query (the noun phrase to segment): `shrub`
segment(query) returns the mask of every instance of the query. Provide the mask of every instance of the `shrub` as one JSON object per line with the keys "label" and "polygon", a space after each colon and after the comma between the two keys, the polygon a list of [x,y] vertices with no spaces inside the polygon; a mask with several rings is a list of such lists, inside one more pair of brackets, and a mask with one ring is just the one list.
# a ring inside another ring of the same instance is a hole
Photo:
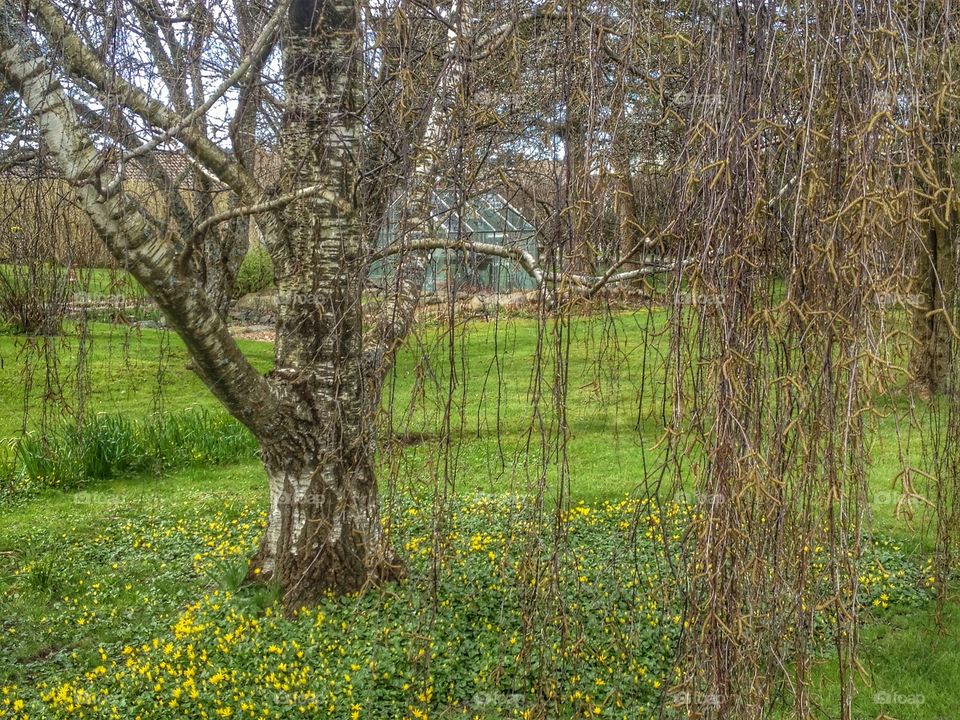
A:
{"label": "shrub", "polygon": [[62,267],[53,264],[28,260],[22,264],[8,265],[0,268],[0,320],[15,332],[31,335],[55,335],[59,333],[67,307],[70,287],[66,270]]}
{"label": "shrub", "polygon": [[261,291],[271,286],[274,281],[274,269],[272,260],[268,252],[264,248],[256,247],[250,250],[245,257],[238,272],[235,287],[235,297],[240,297],[244,295]]}

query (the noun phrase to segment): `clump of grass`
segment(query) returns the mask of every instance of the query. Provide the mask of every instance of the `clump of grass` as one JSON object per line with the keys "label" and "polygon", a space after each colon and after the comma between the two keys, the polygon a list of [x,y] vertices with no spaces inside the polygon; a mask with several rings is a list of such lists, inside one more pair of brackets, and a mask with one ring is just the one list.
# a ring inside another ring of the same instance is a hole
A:
{"label": "clump of grass", "polygon": [[249,562],[245,556],[225,558],[214,562],[214,567],[207,573],[209,578],[224,592],[237,593],[242,587],[249,571]]}
{"label": "clump of grass", "polygon": [[98,414],[81,423],[66,424],[44,436],[32,432],[14,441],[12,459],[4,470],[8,496],[11,489],[21,494],[44,488],[68,489],[82,487],[93,481],[110,479],[129,472],[160,471],[199,465],[219,465],[256,457],[257,443],[249,431],[228,415],[199,409],[170,413],[157,413],[140,422],[116,415]]}

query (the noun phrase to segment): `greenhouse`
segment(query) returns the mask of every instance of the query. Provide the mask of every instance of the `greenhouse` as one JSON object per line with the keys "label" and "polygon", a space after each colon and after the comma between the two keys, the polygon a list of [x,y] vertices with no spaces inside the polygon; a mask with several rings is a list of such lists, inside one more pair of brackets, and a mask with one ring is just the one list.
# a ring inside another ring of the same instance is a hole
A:
{"label": "greenhouse", "polygon": [[[455,203],[451,196],[439,193],[434,196],[434,218],[439,232],[450,242],[467,242],[491,244],[521,249],[537,257],[536,230],[518,210],[499,194],[490,193]],[[424,288],[429,294],[452,290],[459,293],[505,293],[534,289],[534,281],[515,260],[466,251],[447,249],[432,250]],[[394,212],[381,233],[378,245],[383,247],[395,242],[399,223]],[[390,275],[398,259],[393,257],[374,266],[371,272],[372,279],[381,279]]]}

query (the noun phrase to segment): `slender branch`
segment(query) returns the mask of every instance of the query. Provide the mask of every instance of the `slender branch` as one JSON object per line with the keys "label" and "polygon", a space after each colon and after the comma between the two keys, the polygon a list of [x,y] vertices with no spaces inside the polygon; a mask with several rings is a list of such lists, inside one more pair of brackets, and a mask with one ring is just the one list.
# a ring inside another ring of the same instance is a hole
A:
{"label": "slender branch", "polygon": [[436,238],[427,238],[406,241],[389,245],[374,252],[371,256],[372,262],[393,255],[417,251],[441,249],[466,251],[509,259],[517,261],[524,270],[540,284],[544,282],[545,277],[532,254],[521,248],[516,248],[500,245],[467,241],[453,241]]}
{"label": "slender branch", "polygon": [[476,40],[475,49],[480,50],[479,54],[470,57],[469,60],[474,61],[485,59],[498,50],[517,28],[524,24],[532,21],[545,19],[554,20],[563,20],[567,15],[554,3],[534,8],[517,16],[508,21],[503,23],[488,33]]}
{"label": "slender branch", "polygon": [[[193,222],[186,205],[178,190],[178,183],[175,178],[170,177],[162,165],[153,154],[148,154],[137,161],[140,167],[158,191],[163,192],[168,206],[168,214],[177,224],[182,234],[187,234]],[[90,130],[95,132],[102,129],[103,118],[87,105],[76,98],[72,98],[73,106],[80,120],[87,123]],[[114,126],[116,136],[120,138],[121,143],[129,143],[131,138],[135,137],[133,129],[121,114],[115,114],[109,119]],[[118,186],[120,174],[118,173],[105,190],[111,192]],[[141,211],[146,214],[146,210],[141,203]],[[158,221],[152,219],[153,224],[158,225]]]}
{"label": "slender branch", "polygon": [[161,38],[161,31],[154,16],[162,14],[162,9],[158,8],[155,1],[149,0],[153,13],[148,12],[147,8],[137,5],[133,6],[141,27],[144,41],[155,63],[159,75],[164,81],[173,107],[179,111],[183,111],[186,106],[186,91],[184,85],[185,79],[182,73],[178,73],[174,66],[174,57],[183,57],[177,51],[179,44],[172,26],[164,25],[163,36],[172,51],[168,53]]}
{"label": "slender branch", "polygon": [[204,102],[159,135],[124,155],[124,160],[128,160],[152,151],[162,144],[176,137],[196,120],[209,111],[218,100],[241,80],[254,65],[265,48],[271,47],[277,31],[289,5],[289,0],[278,3],[276,8],[253,45],[238,66],[213,92]]}
{"label": "slender branch", "polygon": [[539,288],[549,282],[567,281],[579,286],[588,287],[588,295],[593,295],[605,285],[619,283],[655,274],[673,271],[690,264],[690,260],[651,263],[637,269],[618,273],[595,276],[581,274],[548,272],[544,271],[532,254],[522,248],[479,242],[456,240],[446,240],[439,238],[426,238],[390,244],[373,252],[370,257],[371,262],[400,254],[441,249],[475,253],[516,261],[536,282]]}
{"label": "slender branch", "polygon": [[681,261],[662,262],[649,264],[637,269],[615,274],[608,277],[574,275],[568,276],[579,284],[590,286],[587,292],[588,297],[594,295],[606,285],[626,282],[652,275],[673,272],[679,269],[693,264],[693,259],[689,258]]}
{"label": "slender branch", "polygon": [[794,175],[788,180],[774,196],[774,197],[769,200],[766,207],[770,210],[789,189],[796,183],[799,178],[799,175]]}
{"label": "slender branch", "polygon": [[349,204],[331,190],[328,184],[319,184],[310,186],[252,205],[235,207],[207,218],[195,227],[194,234],[200,234],[213,225],[235,218],[263,213],[280,209],[295,201],[312,197],[320,197],[325,201],[336,205],[345,211],[350,209]]}
{"label": "slender branch", "polygon": [[595,287],[591,288],[590,294],[594,293],[615,276],[617,270],[632,259],[635,254],[644,248],[654,247],[658,244],[656,240],[648,237],[640,240],[631,250],[616,261],[595,283]]}

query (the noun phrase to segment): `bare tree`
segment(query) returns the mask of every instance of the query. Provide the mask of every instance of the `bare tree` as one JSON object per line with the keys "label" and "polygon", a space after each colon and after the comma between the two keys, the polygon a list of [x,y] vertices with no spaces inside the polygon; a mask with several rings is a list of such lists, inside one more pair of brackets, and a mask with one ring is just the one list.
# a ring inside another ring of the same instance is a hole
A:
{"label": "bare tree", "polygon": [[[544,269],[530,253],[436,236],[431,200],[460,132],[453,124],[466,118],[476,65],[521,26],[540,17],[539,10],[515,15],[506,5],[487,17],[460,3],[434,9],[369,7],[362,15],[355,3],[336,0],[280,0],[259,12],[240,5],[194,5],[178,17],[158,3],[136,3],[124,18],[42,0],[28,7],[4,4],[0,71],[30,110],[43,142],[56,159],[113,256],[139,280],[186,343],[200,377],[228,410],[258,437],[270,487],[270,520],[250,573],[279,581],[289,607],[311,602],[326,591],[348,592],[400,576],[403,570],[381,526],[374,463],[374,430],[380,383],[417,307],[427,253],[439,247],[502,255],[518,262],[542,287],[559,280],[564,268]],[[265,378],[256,372],[232,340],[223,315],[250,221],[254,221],[274,263],[278,304],[275,367]],[[159,187],[171,177],[155,158],[157,148],[171,147],[186,157],[197,180],[193,197],[167,192],[164,213],[154,212],[125,182],[124,169],[136,161],[148,168]],[[364,335],[361,301],[369,262],[394,254],[403,258],[393,291],[372,331]],[[275,142],[280,163],[273,183],[263,183],[256,160],[257,132],[277,118]],[[390,206],[403,201],[406,219],[394,245],[374,252],[375,241]],[[600,278],[573,274],[564,277],[585,288],[663,269],[659,265]],[[226,206],[216,207],[210,196],[220,188],[230,193]],[[142,81],[144,66],[155,66],[157,80]],[[211,118],[232,113],[225,132]]]}
{"label": "bare tree", "polygon": [[[257,215],[266,243],[275,260],[280,297],[276,367],[263,378],[238,350],[192,257],[191,243],[165,233],[104,163],[92,136],[81,124],[70,93],[44,55],[19,9],[4,5],[2,71],[33,113],[43,138],[78,191],[81,202],[113,254],[149,291],[188,347],[201,377],[232,414],[246,424],[260,441],[271,492],[269,524],[253,567],[280,583],[291,608],[311,601],[327,590],[350,591],[400,575],[400,568],[381,529],[368,426],[364,421],[360,300],[363,260],[354,186],[360,146],[358,20],[353,2],[321,4],[307,0],[276,5],[261,37],[282,29],[285,106],[281,138],[284,198],[276,213]],[[87,85],[98,99],[115,98],[117,105],[182,143],[203,173],[232,188],[248,208],[271,202],[244,164],[215,145],[189,115],[176,112],[111,71],[68,25],[56,5],[36,5],[30,20],[62,59],[64,69]]]}

